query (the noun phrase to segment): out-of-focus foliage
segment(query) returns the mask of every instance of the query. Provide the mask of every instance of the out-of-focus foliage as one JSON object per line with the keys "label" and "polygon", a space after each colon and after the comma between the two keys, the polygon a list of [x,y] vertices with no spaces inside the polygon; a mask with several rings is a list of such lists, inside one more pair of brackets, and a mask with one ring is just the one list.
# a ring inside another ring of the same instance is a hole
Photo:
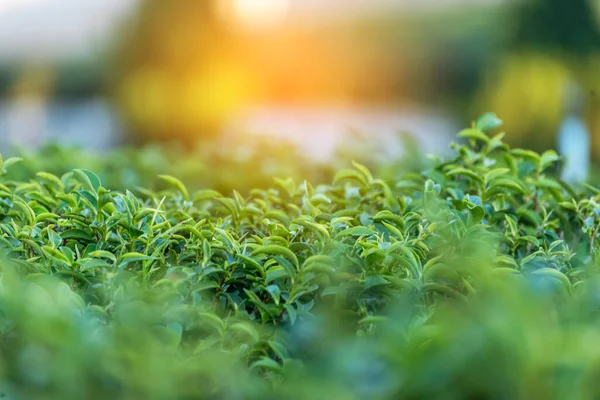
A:
{"label": "out-of-focus foliage", "polygon": [[34,177],[37,172],[46,171],[60,176],[76,168],[84,168],[93,170],[99,175],[106,186],[120,190],[133,189],[137,187],[156,189],[165,187],[165,183],[157,177],[161,174],[175,175],[192,189],[214,189],[224,193],[230,193],[234,190],[247,194],[252,188],[266,188],[272,186],[274,177],[292,177],[298,180],[309,179],[316,182],[330,181],[334,174],[332,166],[317,162],[302,154],[296,146],[286,141],[276,141],[256,136],[238,136],[207,139],[191,148],[186,148],[176,143],[157,145],[148,144],[139,148],[125,147],[101,154],[75,147],[62,146],[58,144],[49,144],[39,150],[32,151],[22,147],[15,150],[16,156],[26,159],[28,162],[16,164],[9,172],[8,179],[26,181]]}
{"label": "out-of-focus foliage", "polygon": [[213,190],[192,191],[174,176],[160,176],[170,187],[164,190],[113,191],[92,171],[77,169],[60,176],[41,171],[29,182],[10,180],[4,173],[32,160],[7,159],[0,166],[0,239],[4,253],[0,269],[0,390],[6,398],[282,399],[399,399],[433,398],[584,399],[600,396],[595,380],[599,364],[598,271],[600,212],[600,191],[592,186],[569,187],[552,174],[559,159],[553,151],[542,153],[510,148],[502,141],[503,134],[488,136],[501,122],[489,113],[458,135],[468,144],[454,144],[455,156],[416,173],[407,173],[390,186],[358,163],[337,173],[330,184],[314,185],[289,179],[278,180],[276,187],[226,197]]}
{"label": "out-of-focus foliage", "polygon": [[378,148],[367,135],[352,131],[327,162],[320,161],[306,154],[292,142],[281,139],[275,140],[265,136],[251,135],[233,135],[210,139],[206,138],[192,147],[186,147],[178,143],[148,144],[138,147],[122,147],[102,154],[73,146],[62,146],[57,143],[50,143],[37,150],[18,147],[13,150],[14,155],[27,160],[14,166],[8,173],[7,179],[22,181],[34,179],[37,172],[44,171],[61,176],[79,167],[95,171],[107,187],[122,191],[139,187],[155,190],[165,188],[165,182],[157,177],[162,174],[177,176],[190,190],[213,189],[223,193],[230,193],[234,190],[247,195],[254,188],[266,189],[272,186],[275,178],[292,178],[297,181],[308,180],[316,184],[330,182],[337,170],[343,168],[352,160],[356,160],[372,169],[390,184],[406,171],[418,172],[429,163],[414,137],[406,134],[397,138],[404,143],[405,155],[394,160],[379,155]]}
{"label": "out-of-focus foliage", "polygon": [[537,149],[555,148],[558,129],[570,107],[568,92],[570,85],[574,83],[583,87],[585,97],[582,118],[590,129],[593,140],[595,159],[599,156],[600,141],[598,137],[600,122],[598,111],[600,104],[595,93],[600,93],[600,80],[597,73],[600,63],[600,56],[583,60],[579,66],[575,61],[554,54],[529,52],[509,55],[498,61],[493,73],[490,74],[477,99],[477,103],[488,105],[502,111],[504,115],[511,115],[511,121],[507,122],[508,140],[514,143]]}
{"label": "out-of-focus foliage", "polygon": [[483,107],[493,109],[506,118],[507,140],[514,145],[540,150],[555,147],[559,126],[572,107],[569,96],[570,87],[575,84],[582,88],[584,99],[581,117],[590,129],[593,145],[593,156],[597,161],[600,156],[600,103],[598,97],[600,90],[600,76],[597,71],[600,66],[600,26],[594,2],[587,0],[525,0],[514,5],[514,18],[510,19],[506,29],[513,33],[505,45],[505,49],[490,61],[484,82],[474,100],[474,112],[481,112]]}
{"label": "out-of-focus foliage", "polygon": [[[69,100],[94,97],[104,94],[109,86],[109,69],[108,63],[110,59],[106,54],[99,54],[98,56],[83,60],[77,59],[66,61],[52,65],[38,65],[26,66],[16,63],[0,64],[0,97],[4,100],[9,99],[15,95],[50,96],[54,99]],[[26,85],[25,94],[23,89]]]}
{"label": "out-of-focus foliage", "polygon": [[600,33],[598,26],[597,0],[523,0],[517,4],[517,15],[515,21],[516,29],[512,32],[513,36],[511,45],[517,48],[545,50],[552,53],[557,51],[573,54],[589,54],[596,55],[600,47]]}

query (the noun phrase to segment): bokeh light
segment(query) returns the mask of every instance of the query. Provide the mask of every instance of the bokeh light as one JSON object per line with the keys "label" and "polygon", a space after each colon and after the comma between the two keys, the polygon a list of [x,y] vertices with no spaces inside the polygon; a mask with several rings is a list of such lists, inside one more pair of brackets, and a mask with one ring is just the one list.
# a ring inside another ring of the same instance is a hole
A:
{"label": "bokeh light", "polygon": [[284,23],[290,11],[291,4],[291,0],[225,0],[233,12],[234,16],[243,27],[249,29],[262,29],[280,26]]}

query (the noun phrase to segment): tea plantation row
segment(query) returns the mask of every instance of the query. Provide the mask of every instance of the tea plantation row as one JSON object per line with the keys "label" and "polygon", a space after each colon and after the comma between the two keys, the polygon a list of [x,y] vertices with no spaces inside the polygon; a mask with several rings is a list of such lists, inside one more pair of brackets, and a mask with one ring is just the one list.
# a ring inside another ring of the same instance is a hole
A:
{"label": "tea plantation row", "polygon": [[[454,144],[456,158],[438,161],[418,174],[409,173],[392,183],[376,178],[360,163],[339,172],[331,184],[312,187],[310,183],[278,179],[272,189],[224,195],[210,189],[191,193],[177,177],[161,176],[170,190],[110,191],[92,171],[78,170],[59,176],[40,171],[32,181],[16,181],[0,177],[0,240],[2,251],[0,290],[0,392],[8,399],[259,399],[415,399],[419,398],[466,399],[598,398],[600,391],[595,383],[600,370],[600,281],[598,277],[600,191],[590,186],[570,187],[553,177],[559,158],[552,150],[541,154],[507,147],[501,136],[483,133],[497,127],[497,120],[488,114],[458,135],[469,144]],[[19,162],[27,164],[30,160],[6,159],[1,167],[4,174]]]}

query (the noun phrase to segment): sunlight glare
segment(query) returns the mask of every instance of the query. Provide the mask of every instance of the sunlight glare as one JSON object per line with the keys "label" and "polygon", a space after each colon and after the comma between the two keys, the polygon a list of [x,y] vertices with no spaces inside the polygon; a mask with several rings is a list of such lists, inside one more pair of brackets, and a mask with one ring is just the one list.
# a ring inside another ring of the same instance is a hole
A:
{"label": "sunlight glare", "polygon": [[239,22],[247,28],[256,29],[273,27],[282,24],[285,20],[288,14],[291,4],[291,0],[232,0],[232,4],[235,15]]}

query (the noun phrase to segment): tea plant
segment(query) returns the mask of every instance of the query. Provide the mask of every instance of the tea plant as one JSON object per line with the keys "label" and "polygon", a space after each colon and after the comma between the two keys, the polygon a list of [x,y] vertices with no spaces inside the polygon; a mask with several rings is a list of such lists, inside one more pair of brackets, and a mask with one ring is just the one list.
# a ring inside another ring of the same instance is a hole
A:
{"label": "tea plant", "polygon": [[132,190],[140,186],[153,189],[165,188],[164,182],[157,178],[161,173],[176,176],[194,190],[206,188],[214,189],[224,192],[230,192],[234,189],[246,195],[253,188],[266,188],[272,186],[273,176],[281,176],[323,182],[330,181],[334,173],[334,168],[308,159],[292,144],[282,140],[274,141],[256,136],[239,136],[203,140],[195,146],[185,147],[172,143],[167,143],[160,146],[153,144],[147,144],[142,147],[123,147],[102,154],[73,146],[63,146],[50,142],[40,149],[17,148],[13,150],[13,154],[28,161],[14,166],[8,171],[7,180],[28,181],[35,178],[37,172],[44,171],[60,176],[75,169],[85,169],[94,171],[101,179],[105,186],[118,191]]}
{"label": "tea plant", "polygon": [[[278,178],[273,188],[227,195],[208,189],[192,192],[174,175],[159,176],[169,189],[110,190],[92,171],[76,169],[61,176],[39,171],[32,180],[0,179],[0,241],[3,252],[0,287],[0,389],[10,398],[153,398],[157,399],[226,398],[561,398],[591,398],[599,394],[593,383],[600,357],[594,346],[600,336],[597,308],[600,191],[590,186],[569,187],[552,174],[560,161],[555,152],[536,153],[507,146],[500,135],[486,135],[501,123],[489,113],[458,135],[465,143],[452,145],[457,155],[451,160],[436,160],[422,172],[405,174],[393,184],[376,177],[361,163],[337,172],[331,184],[319,185]],[[3,175],[26,160],[10,158],[0,164]]]}

